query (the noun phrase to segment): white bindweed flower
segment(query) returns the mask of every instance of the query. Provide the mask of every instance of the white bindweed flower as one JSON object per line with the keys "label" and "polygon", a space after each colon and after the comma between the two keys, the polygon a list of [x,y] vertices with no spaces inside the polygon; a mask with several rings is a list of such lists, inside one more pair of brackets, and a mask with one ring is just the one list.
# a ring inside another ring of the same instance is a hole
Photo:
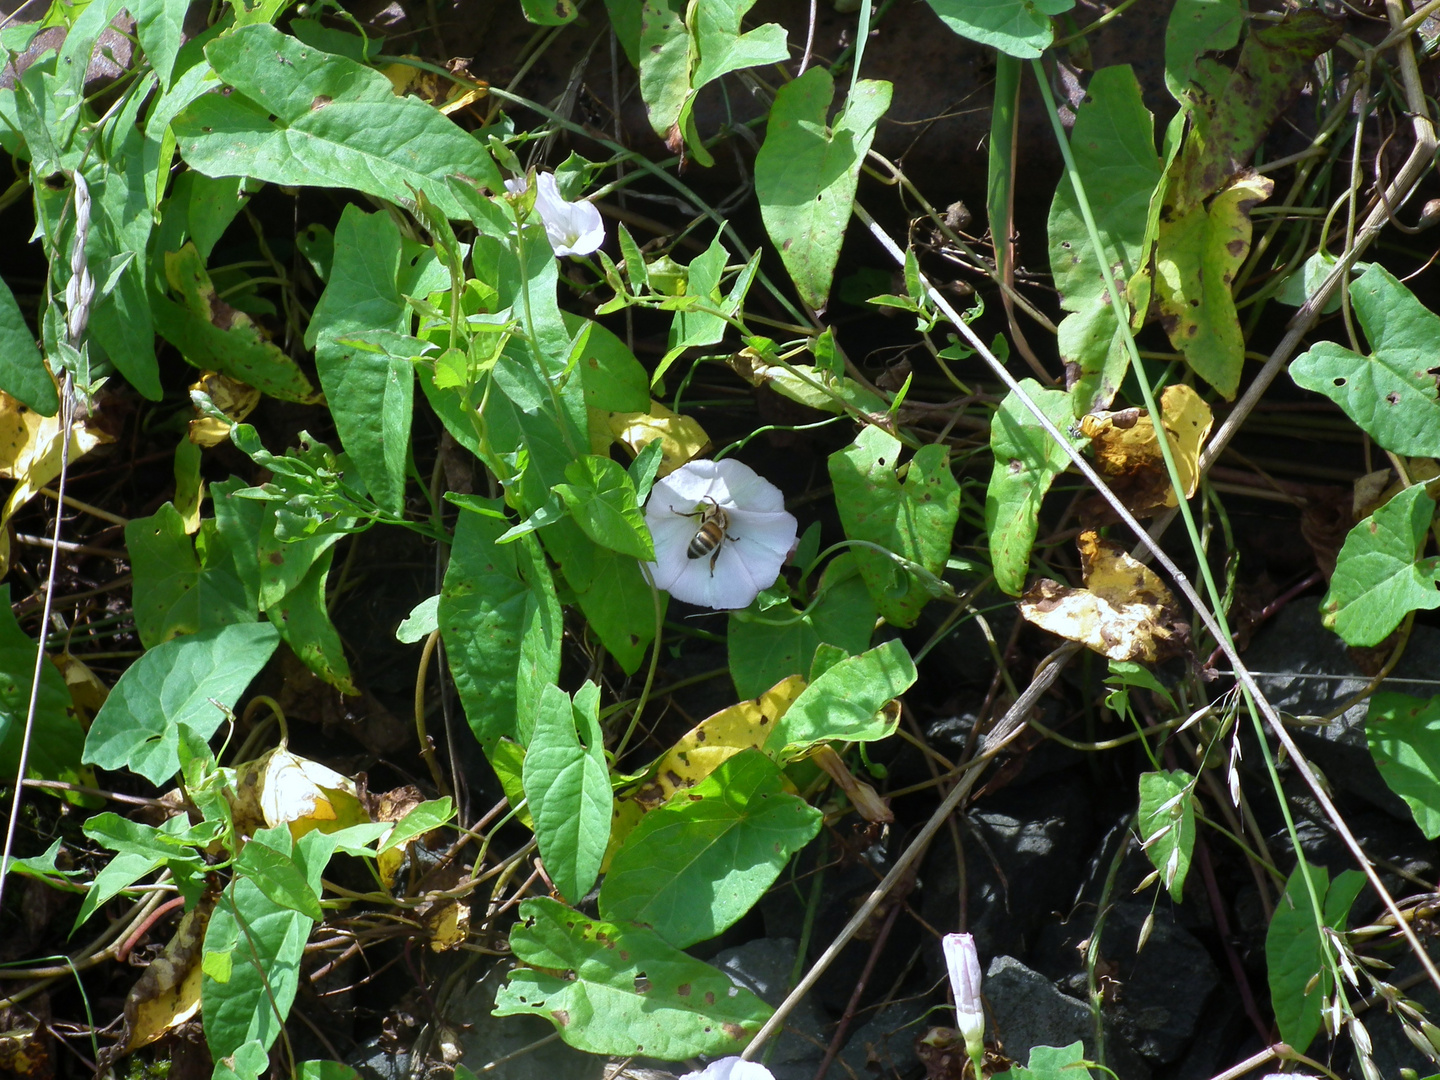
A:
{"label": "white bindweed flower", "polygon": [[687,1073],[679,1080],[774,1080],[773,1074],[763,1065],[743,1060],[737,1056],[731,1056],[710,1063],[703,1071]]}
{"label": "white bindweed flower", "polygon": [[[587,255],[598,249],[605,240],[605,231],[599,210],[590,202],[570,202],[560,196],[554,173],[543,172],[536,175],[535,207],[556,256]],[[526,181],[524,177],[505,180],[506,189],[513,195],[526,190]]]}
{"label": "white bindweed flower", "polygon": [[748,607],[761,590],[773,585],[796,540],[797,520],[785,510],[783,493],[740,461],[727,459],[690,461],[654,484],[645,509],[647,524],[653,537],[656,561],[646,564],[657,587],[686,603],[722,610]]}
{"label": "white bindweed flower", "polygon": [[942,937],[942,948],[956,1005],[957,1027],[964,1038],[968,1053],[975,1065],[975,1075],[979,1076],[984,1050],[984,1011],[981,996],[981,969],[973,935],[952,933]]}

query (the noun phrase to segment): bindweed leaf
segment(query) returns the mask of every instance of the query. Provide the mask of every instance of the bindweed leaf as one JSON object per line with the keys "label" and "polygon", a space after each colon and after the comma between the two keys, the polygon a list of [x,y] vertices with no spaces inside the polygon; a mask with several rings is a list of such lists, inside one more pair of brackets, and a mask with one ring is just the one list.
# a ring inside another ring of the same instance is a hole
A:
{"label": "bindweed leaf", "polygon": [[823,815],[796,796],[784,794],[781,770],[760,751],[749,749],[732,756],[682,796],[646,814],[611,860],[599,898],[599,911],[605,920],[627,920],[648,926],[670,944],[681,949],[716,936],[743,916],[766,892],[793,853],[815,836]]}
{"label": "bindweed leaf", "polygon": [[827,116],[834,92],[833,79],[825,67],[816,65],[778,90],[770,114],[766,137],[755,161],[755,186],[764,224],[803,300],[816,310],[825,308],[856,190],[860,166],[866,157],[879,120],[891,103],[891,84],[876,80],[859,80],[832,128],[827,129]]}
{"label": "bindweed leaf", "polygon": [[892,735],[899,718],[881,710],[916,682],[917,672],[907,650],[899,640],[891,640],[866,652],[840,661],[810,683],[785,713],[765,743],[768,750],[806,746],[822,740],[873,741]]}
{"label": "bindweed leaf", "polygon": [[543,863],[557,889],[566,898],[577,904],[594,885],[608,843],[612,810],[611,787],[596,710],[598,688],[588,682],[573,701],[555,685],[547,685],[540,697],[523,769],[523,783]]}
{"label": "bindweed leaf", "polygon": [[1365,357],[1331,341],[1318,343],[1291,363],[1290,375],[1298,385],[1329,397],[1384,449],[1406,456],[1440,457],[1440,405],[1434,373],[1433,343],[1440,338],[1440,317],[1423,306],[1410,290],[1380,265],[1372,265],[1350,287],[1350,299],[1373,352]]}
{"label": "bindweed leaf", "polygon": [[1424,699],[1382,690],[1370,698],[1365,726],[1370,751],[1385,782],[1409,806],[1416,823],[1427,838],[1433,840],[1440,836],[1440,750],[1440,696]]}
{"label": "bindweed leaf", "polygon": [[1305,867],[1298,865],[1290,877],[1283,896],[1278,901],[1267,932],[1265,949],[1272,1003],[1281,1038],[1302,1054],[1320,1030],[1322,1009],[1327,1005],[1334,987],[1330,957],[1333,953],[1321,936],[1321,924],[1342,931],[1354,900],[1366,883],[1362,872],[1346,870],[1331,882],[1326,869],[1309,866],[1309,874],[1324,914],[1316,912],[1303,876]]}
{"label": "bindweed leaf", "polygon": [[1195,778],[1182,770],[1143,773],[1139,779],[1138,826],[1147,857],[1161,876],[1161,880],[1174,902],[1181,903],[1184,884],[1190,864],[1195,837],[1194,806],[1190,793]]}
{"label": "bindweed leaf", "polygon": [[[903,482],[897,471],[901,442],[878,427],[866,426],[851,446],[830,455],[829,466],[841,522],[849,539],[868,541],[902,557],[936,577],[944,570],[959,512],[960,490],[950,470],[947,450],[937,444],[920,448],[909,462]],[[894,626],[913,626],[933,591],[925,580],[894,560],[867,547],[857,546],[852,555],[880,613]]]}
{"label": "bindweed leaf", "polygon": [[531,967],[516,968],[496,998],[495,1015],[533,1014],[551,1021],[568,1044],[589,1053],[626,1056],[641,1054],[672,1062],[698,1055],[738,1054],[772,1011],[750,991],[734,985],[725,974],[662,941],[654,932],[643,928],[591,919],[553,900],[544,898],[523,901],[520,907],[521,920],[511,931],[510,944],[515,957]]}
{"label": "bindweed leaf", "polygon": [[1420,558],[1429,526],[1435,514],[1436,503],[1419,484],[1402,491],[1350,530],[1339,553],[1329,589],[1322,603],[1322,620],[1350,646],[1373,646],[1384,640],[1410,611],[1440,608],[1440,557]]}
{"label": "bindweed leaf", "polygon": [[[1064,448],[1055,443],[1013,391],[1005,398],[991,423],[990,444],[995,459],[985,501],[985,520],[996,583],[1007,595],[1018,596],[1024,589],[1031,551],[1037,531],[1040,506],[1053,480],[1070,462]],[[1073,408],[1068,393],[1040,386],[1035,380],[1025,379],[1019,385],[1053,423],[1064,432],[1073,420]],[[1073,444],[1083,445],[1078,436]]]}

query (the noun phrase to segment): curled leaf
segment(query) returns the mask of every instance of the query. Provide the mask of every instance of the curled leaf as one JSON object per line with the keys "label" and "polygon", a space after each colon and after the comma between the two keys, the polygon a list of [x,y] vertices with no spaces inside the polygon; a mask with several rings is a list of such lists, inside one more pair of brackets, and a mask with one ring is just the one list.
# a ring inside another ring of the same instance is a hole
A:
{"label": "curled leaf", "polygon": [[[1089,438],[1098,469],[1112,479],[1112,489],[1135,515],[1144,515],[1178,504],[1170,482],[1152,419],[1144,409],[1128,409],[1119,411],[1090,413],[1080,419],[1081,432]],[[1211,408],[1190,385],[1178,384],[1167,387],[1160,398],[1162,422],[1187,500],[1194,494],[1199,482],[1199,455],[1213,423]]]}

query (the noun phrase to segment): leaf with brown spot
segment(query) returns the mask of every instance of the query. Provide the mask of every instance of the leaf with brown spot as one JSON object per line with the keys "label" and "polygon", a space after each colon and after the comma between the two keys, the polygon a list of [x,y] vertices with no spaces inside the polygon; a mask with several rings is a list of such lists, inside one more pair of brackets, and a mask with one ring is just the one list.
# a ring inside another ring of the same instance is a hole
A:
{"label": "leaf with brown spot", "polygon": [[[562,1038],[572,1046],[593,1054],[626,1056],[642,1053],[673,1061],[695,1056],[737,1054],[771,1014],[771,1008],[749,991],[735,986],[724,973],[663,942],[653,931],[630,924],[591,920],[549,898],[524,900],[520,908],[521,921],[511,930],[510,943],[514,956],[526,966],[516,968],[496,995],[496,1016],[527,1014],[546,1017],[557,1024]],[[624,947],[612,952],[599,945],[600,934]],[[573,979],[562,979],[550,973],[556,969],[573,971]],[[637,991],[637,977],[649,980],[645,993]],[[697,989],[707,1003],[702,1010],[696,1003]]]}

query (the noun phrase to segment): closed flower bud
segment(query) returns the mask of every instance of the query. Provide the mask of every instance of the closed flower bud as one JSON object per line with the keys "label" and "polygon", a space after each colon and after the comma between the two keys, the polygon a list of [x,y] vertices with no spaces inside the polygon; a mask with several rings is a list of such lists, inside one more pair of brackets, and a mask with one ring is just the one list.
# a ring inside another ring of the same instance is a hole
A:
{"label": "closed flower bud", "polygon": [[973,935],[953,933],[942,937],[942,948],[956,1005],[957,1027],[965,1040],[967,1051],[974,1066],[975,1076],[979,1078],[984,1051],[984,1011],[981,996],[981,969]]}

